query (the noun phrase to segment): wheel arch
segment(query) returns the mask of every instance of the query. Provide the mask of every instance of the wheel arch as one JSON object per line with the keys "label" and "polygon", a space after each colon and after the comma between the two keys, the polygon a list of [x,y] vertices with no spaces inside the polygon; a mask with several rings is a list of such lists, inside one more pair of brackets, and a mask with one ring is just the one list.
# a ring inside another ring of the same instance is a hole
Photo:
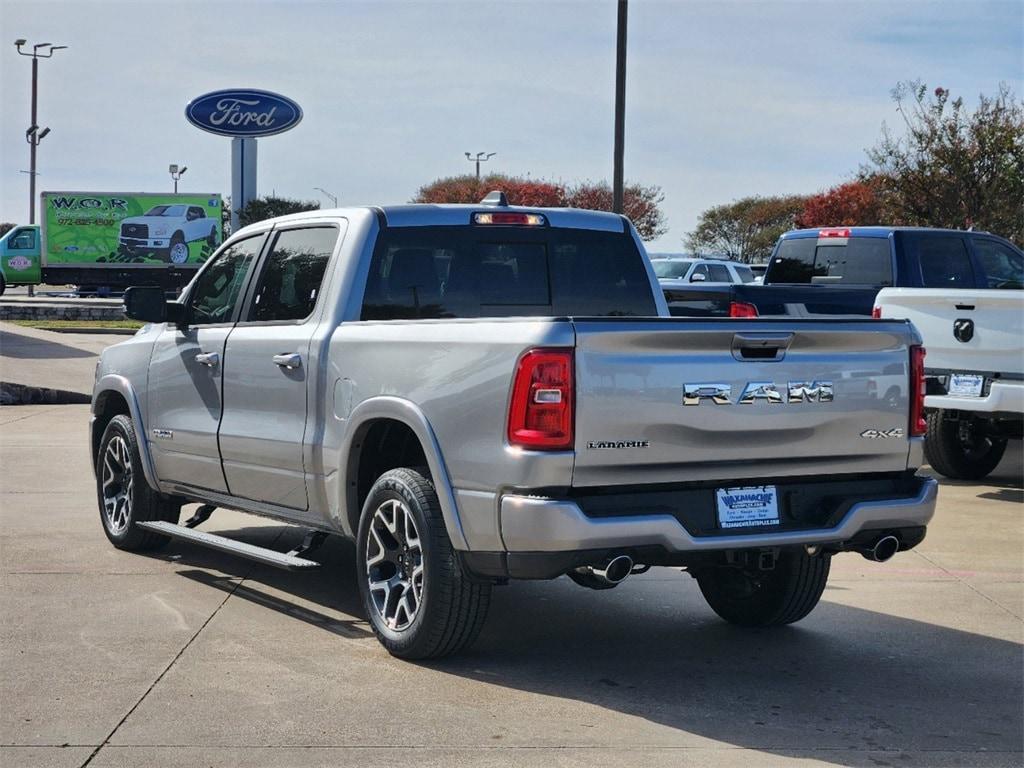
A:
{"label": "wheel arch", "polygon": [[347,434],[342,447],[340,525],[346,534],[355,537],[363,503],[373,481],[387,470],[401,466],[414,466],[426,464],[437,494],[449,536],[455,549],[464,551],[468,548],[459,517],[449,476],[436,435],[423,412],[412,402],[397,397],[383,396],[364,401],[351,412]]}
{"label": "wheel arch", "polygon": [[128,415],[131,419],[135,430],[145,477],[149,486],[155,490],[159,490],[139,402],[133,387],[126,377],[114,374],[109,374],[102,377],[96,384],[91,407],[92,413],[90,428],[91,463],[95,473],[98,448],[104,431],[112,418],[119,414]]}

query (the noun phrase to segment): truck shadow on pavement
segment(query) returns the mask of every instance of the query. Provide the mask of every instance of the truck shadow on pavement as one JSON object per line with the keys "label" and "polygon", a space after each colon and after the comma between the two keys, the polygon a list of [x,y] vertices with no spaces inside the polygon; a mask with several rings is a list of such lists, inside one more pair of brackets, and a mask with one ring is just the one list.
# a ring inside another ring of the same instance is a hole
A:
{"label": "truck shadow on pavement", "polygon": [[55,342],[21,335],[0,330],[0,348],[4,357],[19,359],[59,359],[96,357],[96,353]]}
{"label": "truck shadow on pavement", "polygon": [[[913,582],[916,597],[901,596],[893,582],[877,580],[829,588],[818,608],[799,625],[771,630],[741,630],[720,622],[704,604],[692,579],[675,571],[657,569],[603,593],[584,590],[563,577],[552,582],[518,582],[494,590],[489,619],[477,643],[458,657],[417,664],[418,670],[436,673],[439,696],[448,696],[441,675],[507,688],[517,707],[527,700],[518,694],[540,694],[544,699],[529,699],[558,719],[558,738],[583,745],[615,745],[615,736],[595,729],[607,728],[609,711],[647,722],[628,726],[630,745],[693,745],[703,738],[778,754],[809,750],[816,759],[840,765],[912,765],[910,753],[952,752],[973,765],[980,750],[995,764],[1015,764],[1024,741],[1021,713],[1023,651],[1018,642],[838,603],[831,599],[892,602],[893,612],[915,615],[938,610],[946,624],[969,628],[975,618],[952,582]],[[338,654],[347,653],[342,639],[370,637],[354,580],[355,552],[348,542],[331,539],[316,553],[323,565],[320,573],[285,573],[175,541],[165,554],[187,568],[181,575],[339,635]],[[266,526],[222,532],[252,543],[286,548],[298,543],[302,534],[286,527]],[[1019,634],[1019,619],[980,598],[981,610],[1005,614],[1008,635]],[[382,648],[380,663],[390,663]]]}

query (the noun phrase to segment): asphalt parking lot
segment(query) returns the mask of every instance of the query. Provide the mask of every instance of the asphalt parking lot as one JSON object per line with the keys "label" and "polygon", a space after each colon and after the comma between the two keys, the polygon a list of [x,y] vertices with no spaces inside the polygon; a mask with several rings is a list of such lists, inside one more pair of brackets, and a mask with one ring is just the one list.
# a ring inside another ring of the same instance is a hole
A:
{"label": "asphalt parking lot", "polygon": [[[289,574],[179,542],[150,557],[124,553],[110,547],[100,527],[87,451],[87,405],[5,407],[0,410],[0,565],[2,569],[0,668],[0,766],[380,766],[409,763],[425,766],[543,766],[648,765],[1020,766],[1024,741],[1024,493],[1021,446],[1013,446],[997,471],[981,484],[942,482],[937,516],[923,545],[882,565],[851,555],[837,557],[822,604],[801,624],[775,631],[742,631],[718,621],[687,574],[659,568],[604,593],[583,590],[566,579],[497,588],[489,620],[480,641],[461,657],[421,665],[392,660],[373,639],[359,607],[351,547],[329,539],[319,573]],[[203,528],[285,548],[302,538],[294,528],[219,510]]]}

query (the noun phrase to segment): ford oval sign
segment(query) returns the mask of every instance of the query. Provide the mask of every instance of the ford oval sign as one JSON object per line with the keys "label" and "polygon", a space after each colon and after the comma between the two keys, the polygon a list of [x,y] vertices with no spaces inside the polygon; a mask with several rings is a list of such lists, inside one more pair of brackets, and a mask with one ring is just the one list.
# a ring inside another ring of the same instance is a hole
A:
{"label": "ford oval sign", "polygon": [[297,103],[279,94],[256,89],[226,89],[205,94],[188,103],[185,111],[186,117],[191,123],[202,130],[225,136],[250,138],[273,135],[289,130],[300,122],[303,115],[302,110]]}

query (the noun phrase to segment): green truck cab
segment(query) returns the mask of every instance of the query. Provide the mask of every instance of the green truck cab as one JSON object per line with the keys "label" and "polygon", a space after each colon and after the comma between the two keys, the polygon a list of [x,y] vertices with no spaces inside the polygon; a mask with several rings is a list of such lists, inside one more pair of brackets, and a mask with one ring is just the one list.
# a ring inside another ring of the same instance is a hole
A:
{"label": "green truck cab", "polygon": [[33,285],[41,282],[41,251],[40,246],[41,238],[40,227],[36,225],[20,225],[12,228],[0,238],[0,296],[4,293],[8,285]]}

